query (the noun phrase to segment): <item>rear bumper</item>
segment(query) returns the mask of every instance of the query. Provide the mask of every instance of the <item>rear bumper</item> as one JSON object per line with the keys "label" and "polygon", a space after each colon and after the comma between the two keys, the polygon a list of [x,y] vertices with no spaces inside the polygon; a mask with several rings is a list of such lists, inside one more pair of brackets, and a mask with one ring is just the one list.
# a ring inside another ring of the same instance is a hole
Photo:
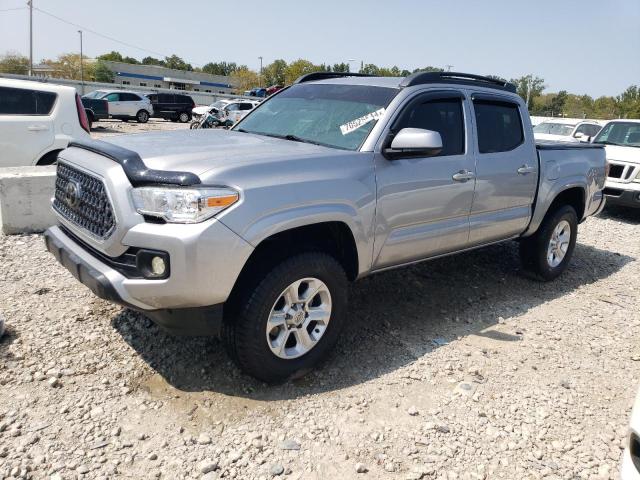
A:
{"label": "rear bumper", "polygon": [[123,287],[125,277],[84,250],[58,227],[50,227],[44,234],[45,243],[47,248],[55,257],[77,280],[86,286],[98,297],[127,307],[142,313],[150,318],[163,329],[171,333],[181,335],[219,335],[222,323],[223,309],[223,303],[210,306],[186,308],[176,308],[156,309],[132,298]]}

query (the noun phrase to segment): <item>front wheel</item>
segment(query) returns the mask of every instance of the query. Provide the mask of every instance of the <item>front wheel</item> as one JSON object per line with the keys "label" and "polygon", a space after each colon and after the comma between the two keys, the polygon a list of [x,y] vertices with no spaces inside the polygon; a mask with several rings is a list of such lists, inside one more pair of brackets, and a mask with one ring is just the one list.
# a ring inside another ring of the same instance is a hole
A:
{"label": "front wheel", "polygon": [[268,383],[283,381],[297,374],[304,374],[320,362],[334,346],[343,327],[347,304],[347,293],[348,283],[343,267],[328,254],[318,252],[300,254],[283,261],[271,269],[254,288],[246,286],[235,302],[233,318],[225,318],[223,338],[232,357],[245,372]]}
{"label": "front wheel", "polygon": [[577,214],[573,207],[566,205],[548,213],[536,233],[530,237],[523,239],[520,244],[520,256],[524,269],[543,281],[553,280],[563,273],[567,267],[574,251],[577,235]]}
{"label": "front wheel", "polygon": [[140,123],[147,123],[149,119],[149,113],[145,110],[141,110],[137,113],[136,118],[137,122]]}
{"label": "front wheel", "polygon": [[178,117],[178,121],[181,123],[185,123],[189,122],[190,118],[190,115],[186,112],[181,112]]}

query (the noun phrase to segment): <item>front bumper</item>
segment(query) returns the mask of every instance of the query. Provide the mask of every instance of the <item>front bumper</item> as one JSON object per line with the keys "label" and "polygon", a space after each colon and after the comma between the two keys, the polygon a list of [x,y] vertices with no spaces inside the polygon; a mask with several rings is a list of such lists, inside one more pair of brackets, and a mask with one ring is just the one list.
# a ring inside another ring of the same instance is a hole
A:
{"label": "front bumper", "polygon": [[636,208],[640,208],[640,183],[626,183],[607,181],[604,192],[606,196],[608,205],[618,205]]}
{"label": "front bumper", "polygon": [[[201,279],[202,271],[193,271],[192,282],[188,284],[189,268],[194,266],[191,262],[184,263],[184,251],[180,254],[175,247],[175,243],[167,242],[170,251],[174,252],[171,277],[163,280],[129,279],[106,264],[86,250],[58,227],[54,225],[45,232],[44,237],[47,248],[65,268],[69,270],[75,278],[86,286],[98,297],[130,308],[143,313],[163,328],[177,334],[200,335],[214,335],[219,333],[224,302],[229,294],[242,265],[236,267],[238,272],[226,271],[232,275],[217,282],[217,277],[224,275],[225,271],[209,271],[209,281],[203,285]],[[200,264],[207,269],[211,265],[204,259]],[[198,250],[192,250],[192,255],[198,255]]]}
{"label": "front bumper", "polygon": [[623,455],[620,467],[620,480],[640,480],[640,471],[636,467],[633,462],[630,452],[629,448],[626,448]]}

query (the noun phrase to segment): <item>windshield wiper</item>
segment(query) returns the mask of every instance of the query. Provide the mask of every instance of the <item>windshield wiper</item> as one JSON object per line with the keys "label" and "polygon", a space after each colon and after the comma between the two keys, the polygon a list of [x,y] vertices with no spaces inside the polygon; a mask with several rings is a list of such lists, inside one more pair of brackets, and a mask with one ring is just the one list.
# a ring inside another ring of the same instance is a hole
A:
{"label": "windshield wiper", "polygon": [[282,137],[284,139],[303,143],[307,143],[315,145],[318,145],[322,146],[324,144],[307,139],[302,138],[295,135],[289,134]]}

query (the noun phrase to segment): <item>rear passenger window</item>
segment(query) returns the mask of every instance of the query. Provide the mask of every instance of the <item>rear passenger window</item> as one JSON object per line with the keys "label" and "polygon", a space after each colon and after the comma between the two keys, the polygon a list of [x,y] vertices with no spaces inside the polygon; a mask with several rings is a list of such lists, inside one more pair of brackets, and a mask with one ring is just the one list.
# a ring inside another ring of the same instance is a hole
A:
{"label": "rear passenger window", "polygon": [[243,103],[241,104],[240,105],[240,110],[252,110],[253,106],[252,104],[247,103]]}
{"label": "rear passenger window", "polygon": [[0,87],[0,115],[47,115],[51,113],[57,97],[55,93],[5,87]]}
{"label": "rear passenger window", "polygon": [[491,153],[511,151],[524,142],[524,135],[518,105],[508,102],[481,100],[474,100],[474,106],[478,137],[479,153]]}
{"label": "rear passenger window", "polygon": [[140,97],[134,94],[130,93],[120,93],[120,101],[137,101],[141,100]]}
{"label": "rear passenger window", "polygon": [[464,119],[462,107],[462,100],[458,98],[428,100],[409,106],[401,115],[393,129],[396,133],[403,128],[419,128],[439,132],[442,138],[443,148],[439,155],[441,156],[465,154],[465,140]]}

